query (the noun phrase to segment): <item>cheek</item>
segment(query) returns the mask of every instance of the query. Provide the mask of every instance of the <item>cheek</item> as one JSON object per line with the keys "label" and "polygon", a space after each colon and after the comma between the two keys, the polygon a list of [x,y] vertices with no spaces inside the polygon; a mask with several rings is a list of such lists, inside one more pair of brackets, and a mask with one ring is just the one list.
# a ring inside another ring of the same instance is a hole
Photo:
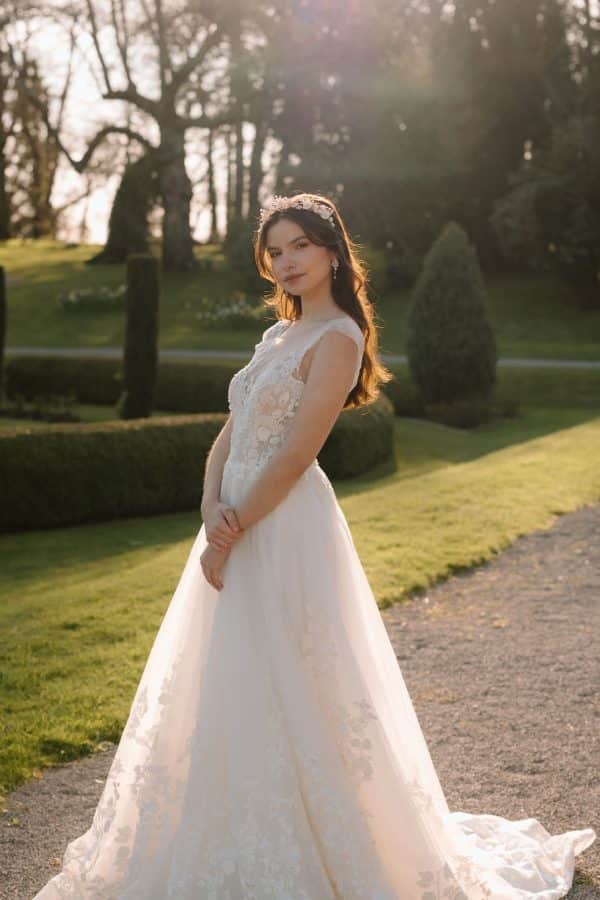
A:
{"label": "cheek", "polygon": [[311,250],[307,251],[306,262],[306,267],[312,273],[319,274],[327,270],[328,260],[326,256],[316,248],[311,248]]}
{"label": "cheek", "polygon": [[271,270],[275,278],[280,279],[283,267],[279,257],[275,257],[277,258],[271,260],[270,263]]}

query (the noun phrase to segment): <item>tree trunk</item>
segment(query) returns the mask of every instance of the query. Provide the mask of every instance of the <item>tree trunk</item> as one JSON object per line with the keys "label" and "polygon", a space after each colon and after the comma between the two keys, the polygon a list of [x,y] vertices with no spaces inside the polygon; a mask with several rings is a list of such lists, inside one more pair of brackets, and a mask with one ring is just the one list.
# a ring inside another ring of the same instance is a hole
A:
{"label": "tree trunk", "polygon": [[263,174],[261,162],[262,155],[267,134],[267,122],[258,120],[255,124],[255,134],[249,168],[248,207],[248,218],[252,220],[257,217],[260,205],[259,196],[259,190],[262,182]]}
{"label": "tree trunk", "polygon": [[10,207],[9,197],[6,188],[6,176],[4,155],[0,155],[0,240],[8,240],[11,236]]}
{"label": "tree trunk", "polygon": [[191,183],[185,167],[185,133],[179,129],[162,129],[161,142],[158,152],[158,167],[159,187],[164,213],[162,225],[162,261],[164,270],[189,271],[196,269],[197,263],[193,250],[193,242],[190,223],[190,209],[192,193]]}
{"label": "tree trunk", "polygon": [[208,168],[207,169],[208,193],[208,197],[210,209],[210,222],[209,243],[216,243],[218,239],[217,214],[217,197],[214,174],[213,154],[214,148],[214,137],[213,130],[209,129],[208,134],[207,157]]}
{"label": "tree trunk", "polygon": [[235,221],[241,221],[243,214],[244,180],[243,145],[243,122],[241,118],[236,122],[235,129],[235,189],[233,213]]}
{"label": "tree trunk", "polygon": [[230,126],[225,131],[226,151],[226,217],[225,240],[229,234],[234,217],[233,212],[233,171],[232,132]]}

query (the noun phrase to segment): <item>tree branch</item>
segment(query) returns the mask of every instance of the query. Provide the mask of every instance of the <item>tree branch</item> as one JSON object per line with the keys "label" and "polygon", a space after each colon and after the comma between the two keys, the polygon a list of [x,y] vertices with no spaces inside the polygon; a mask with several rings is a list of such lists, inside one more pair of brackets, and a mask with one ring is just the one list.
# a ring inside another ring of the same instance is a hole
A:
{"label": "tree branch", "polygon": [[92,31],[92,38],[96,52],[104,77],[106,89],[109,92],[113,89],[110,81],[109,71],[104,59],[100,46],[97,26],[95,12],[93,7],[92,0],[86,0],[86,3]]}
{"label": "tree branch", "polygon": [[137,90],[132,82],[126,89],[105,91],[102,95],[103,99],[114,100],[123,100],[133,104],[153,117],[158,119],[160,112],[160,107],[159,102],[143,96]]}
{"label": "tree branch", "polygon": [[169,54],[162,5],[162,0],[155,0],[155,13],[157,25],[158,50],[159,54],[159,69],[161,88],[160,94],[162,99],[166,96],[172,74],[172,64]]}
{"label": "tree branch", "polygon": [[133,84],[133,79],[131,73],[127,51],[127,27],[124,7],[120,3],[120,11],[121,22],[119,23],[117,15],[117,9],[115,0],[111,0],[111,18],[116,42],[125,73],[128,85]]}
{"label": "tree branch", "polygon": [[202,61],[210,50],[214,47],[218,45],[222,38],[222,34],[218,25],[216,24],[213,30],[209,30],[197,52],[190,57],[177,69],[172,73],[172,79],[167,92],[169,98],[173,99],[179,89],[193,71]]}

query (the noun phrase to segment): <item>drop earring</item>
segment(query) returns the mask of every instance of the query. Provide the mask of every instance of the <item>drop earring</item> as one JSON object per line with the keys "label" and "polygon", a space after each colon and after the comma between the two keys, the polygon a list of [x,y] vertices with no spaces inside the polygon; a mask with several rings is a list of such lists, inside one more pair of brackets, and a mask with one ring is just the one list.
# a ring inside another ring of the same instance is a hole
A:
{"label": "drop earring", "polygon": [[337,270],[339,266],[339,260],[336,258],[331,261],[331,265],[333,270],[333,280],[335,281],[337,273]]}

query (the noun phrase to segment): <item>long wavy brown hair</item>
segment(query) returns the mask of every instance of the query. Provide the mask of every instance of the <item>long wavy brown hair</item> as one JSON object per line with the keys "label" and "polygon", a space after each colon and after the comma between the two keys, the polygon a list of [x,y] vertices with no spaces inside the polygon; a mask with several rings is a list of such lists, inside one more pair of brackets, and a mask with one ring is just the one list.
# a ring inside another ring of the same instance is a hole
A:
{"label": "long wavy brown hair", "polygon": [[378,358],[378,336],[374,308],[367,294],[367,270],[359,255],[357,244],[350,238],[335,204],[329,198],[313,193],[293,194],[292,201],[308,198],[332,209],[334,227],[314,210],[291,207],[274,211],[257,230],[254,241],[254,257],[260,275],[274,284],[273,292],[264,298],[266,305],[275,309],[277,319],[299,319],[302,315],[301,295],[292,295],[277,283],[271,268],[267,248],[268,231],[273,224],[282,219],[288,219],[301,226],[307,238],[314,243],[335,251],[339,264],[335,278],[331,283],[331,292],[336,305],[351,316],[360,328],[365,338],[363,358],[357,383],[349,394],[343,409],[361,406],[373,402],[379,395],[379,385],[395,378]]}

